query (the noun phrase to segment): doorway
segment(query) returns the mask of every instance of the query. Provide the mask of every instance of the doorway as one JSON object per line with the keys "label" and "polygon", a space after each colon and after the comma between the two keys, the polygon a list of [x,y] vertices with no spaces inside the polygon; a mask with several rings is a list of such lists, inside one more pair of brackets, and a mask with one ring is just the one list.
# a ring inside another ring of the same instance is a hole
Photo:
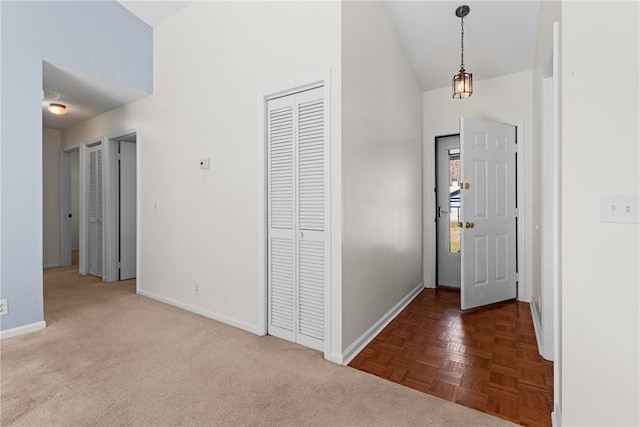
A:
{"label": "doorway", "polygon": [[105,211],[106,220],[105,271],[105,280],[109,282],[131,279],[137,277],[137,132],[131,131],[107,139],[106,166],[106,199],[107,207]]}
{"label": "doorway", "polygon": [[460,289],[461,284],[461,256],[460,187],[460,141],[459,134],[436,138],[436,229],[437,251],[437,285]]}
{"label": "doorway", "polygon": [[435,138],[436,167],[436,201],[435,205],[436,239],[436,284],[461,289],[461,309],[468,309],[516,298],[518,294],[518,230],[519,226],[517,181],[517,126],[462,117],[460,121],[460,133]]}
{"label": "doorway", "polygon": [[264,134],[261,139],[260,150],[264,165],[261,212],[264,216],[261,257],[264,274],[264,333],[294,342],[323,352],[327,358],[330,341],[329,319],[329,271],[330,249],[329,192],[328,83],[322,78],[305,85],[291,87],[264,95],[260,107],[260,116],[264,118]]}
{"label": "doorway", "polygon": [[103,276],[103,247],[104,227],[103,218],[104,214],[103,193],[103,147],[101,143],[87,148],[87,159],[88,165],[87,169],[88,195],[87,200],[88,222],[87,244],[88,274],[102,278]]}
{"label": "doorway", "polygon": [[73,265],[79,268],[80,248],[80,212],[81,200],[80,193],[81,173],[80,148],[76,147],[69,150],[62,151],[60,155],[60,228],[61,232],[60,245],[60,265],[64,267]]}

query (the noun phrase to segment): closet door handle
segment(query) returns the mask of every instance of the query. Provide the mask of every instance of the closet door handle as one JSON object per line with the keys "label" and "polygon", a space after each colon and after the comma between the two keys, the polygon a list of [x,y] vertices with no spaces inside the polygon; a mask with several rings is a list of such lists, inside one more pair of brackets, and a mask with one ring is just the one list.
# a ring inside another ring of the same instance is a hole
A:
{"label": "closet door handle", "polygon": [[303,236],[303,232],[301,231],[300,230],[298,234],[299,238],[302,238]]}

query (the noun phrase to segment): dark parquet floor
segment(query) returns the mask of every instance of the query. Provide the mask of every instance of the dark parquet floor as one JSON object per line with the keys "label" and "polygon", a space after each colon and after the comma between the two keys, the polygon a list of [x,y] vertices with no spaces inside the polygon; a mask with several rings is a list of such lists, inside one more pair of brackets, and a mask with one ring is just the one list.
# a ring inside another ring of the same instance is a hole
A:
{"label": "dark parquet floor", "polygon": [[544,360],[539,354],[529,305],[521,302],[509,301],[463,312],[460,308],[460,293],[456,290],[440,288],[424,290],[350,363],[352,367],[447,400],[524,425],[550,427],[553,397],[553,363]]}

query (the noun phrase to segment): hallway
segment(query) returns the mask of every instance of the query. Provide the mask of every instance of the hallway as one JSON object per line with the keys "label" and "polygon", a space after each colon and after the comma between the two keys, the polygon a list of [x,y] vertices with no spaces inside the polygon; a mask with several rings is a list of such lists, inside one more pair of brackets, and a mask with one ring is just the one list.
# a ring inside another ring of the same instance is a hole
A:
{"label": "hallway", "polygon": [[91,276],[79,276],[74,266],[44,270],[44,280],[46,329],[2,341],[1,426],[115,425],[206,426],[252,425],[383,426],[391,425],[416,426],[509,426],[507,422],[325,360],[319,352],[270,336],[260,336],[135,294],[135,280],[107,283]]}
{"label": "hallway", "polygon": [[355,368],[423,392],[525,425],[550,426],[553,396],[553,363],[545,360],[539,355],[529,305],[523,302],[509,301],[465,312],[460,309],[460,293],[454,289],[424,289],[349,365]]}

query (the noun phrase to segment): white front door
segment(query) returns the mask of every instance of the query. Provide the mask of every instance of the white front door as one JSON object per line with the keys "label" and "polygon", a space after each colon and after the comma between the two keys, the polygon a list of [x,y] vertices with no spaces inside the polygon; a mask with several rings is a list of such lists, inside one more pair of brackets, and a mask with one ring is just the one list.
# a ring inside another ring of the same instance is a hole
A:
{"label": "white front door", "polygon": [[88,208],[89,216],[88,239],[88,246],[89,274],[95,276],[102,278],[103,274],[103,178],[102,145],[97,145],[88,148],[89,164],[89,187]]}
{"label": "white front door", "polygon": [[270,100],[267,104],[268,184],[268,333],[319,350],[324,350],[325,324],[325,294],[327,278],[326,247],[326,173],[325,169],[326,149],[326,137],[324,91],[323,86]]}
{"label": "white front door", "polygon": [[463,229],[461,243],[462,261],[462,279],[461,302],[462,309],[468,309],[517,297],[517,260],[516,235],[517,227],[516,176],[516,127],[505,124],[462,118],[460,124],[461,172],[461,200]]}
{"label": "white front door", "polygon": [[460,190],[459,186],[460,176],[460,139],[459,134],[445,137],[439,137],[436,141],[436,168],[437,172],[436,183],[437,207],[436,217],[437,227],[437,285],[451,287],[460,288],[461,278],[460,243],[461,229],[458,224],[460,220]]}
{"label": "white front door", "polygon": [[120,269],[119,280],[126,280],[136,277],[136,144],[132,142],[120,141],[119,144],[119,191],[119,255]]}

